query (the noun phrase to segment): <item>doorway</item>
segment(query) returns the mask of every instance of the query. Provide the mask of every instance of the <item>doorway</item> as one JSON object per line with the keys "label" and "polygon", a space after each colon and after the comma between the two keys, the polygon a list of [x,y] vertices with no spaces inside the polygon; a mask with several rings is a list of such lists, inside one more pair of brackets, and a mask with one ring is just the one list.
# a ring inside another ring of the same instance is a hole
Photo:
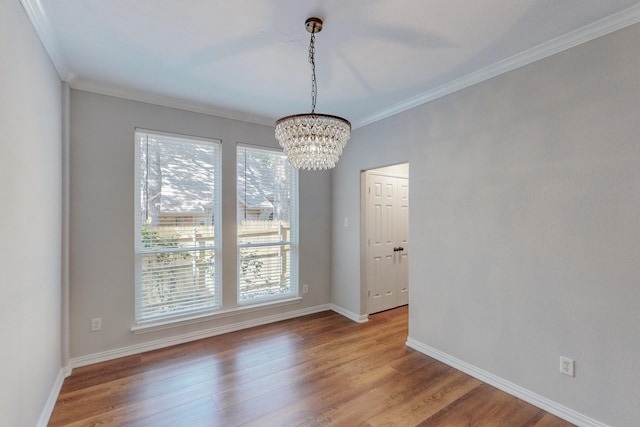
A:
{"label": "doorway", "polygon": [[409,163],[396,165],[364,171],[361,178],[362,186],[361,198],[362,250],[361,268],[363,281],[363,295],[366,299],[365,303],[366,313],[371,314],[408,304],[409,285],[408,279],[409,246],[408,231],[409,197]]}

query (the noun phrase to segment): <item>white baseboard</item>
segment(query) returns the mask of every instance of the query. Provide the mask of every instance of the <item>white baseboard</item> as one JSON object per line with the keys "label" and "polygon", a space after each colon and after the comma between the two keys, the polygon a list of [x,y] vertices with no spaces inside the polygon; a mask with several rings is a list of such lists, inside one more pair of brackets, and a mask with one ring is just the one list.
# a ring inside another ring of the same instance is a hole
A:
{"label": "white baseboard", "polygon": [[223,326],[171,337],[107,351],[74,358],[69,361],[70,368],[74,368],[115,359],[188,342],[223,334],[253,327],[276,322],[293,318],[330,310],[331,306],[327,304],[307,308],[259,318]]}
{"label": "white baseboard", "polygon": [[578,426],[591,427],[607,427],[606,424],[599,422],[553,401],[495,375],[483,370],[434,348],[408,337],[406,345],[463,372],[499,389],[561,418]]}
{"label": "white baseboard", "polygon": [[48,423],[52,413],[60,391],[64,381],[65,377],[68,376],[65,368],[61,368],[59,371],[43,409],[37,423],[37,427],[46,427]]}
{"label": "white baseboard", "polygon": [[355,322],[363,323],[368,321],[368,315],[359,315],[332,303],[330,305],[330,309],[335,312]]}

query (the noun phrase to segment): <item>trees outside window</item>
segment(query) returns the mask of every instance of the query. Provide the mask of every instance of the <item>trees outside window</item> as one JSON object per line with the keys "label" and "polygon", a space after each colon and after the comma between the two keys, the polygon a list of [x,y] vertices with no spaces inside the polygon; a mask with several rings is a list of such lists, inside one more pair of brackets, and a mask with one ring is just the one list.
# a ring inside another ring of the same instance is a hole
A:
{"label": "trees outside window", "polygon": [[189,314],[215,310],[221,306],[221,290],[219,269],[216,256],[220,249],[219,211],[220,205],[220,141],[201,139],[136,130],[136,235],[135,240],[136,262],[136,322],[142,323],[154,320],[176,318]]}
{"label": "trees outside window", "polygon": [[298,255],[297,203],[297,171],[291,167],[283,153],[254,147],[238,146],[237,153],[237,169],[238,273],[238,303],[243,304],[290,297],[298,295],[297,265]]}

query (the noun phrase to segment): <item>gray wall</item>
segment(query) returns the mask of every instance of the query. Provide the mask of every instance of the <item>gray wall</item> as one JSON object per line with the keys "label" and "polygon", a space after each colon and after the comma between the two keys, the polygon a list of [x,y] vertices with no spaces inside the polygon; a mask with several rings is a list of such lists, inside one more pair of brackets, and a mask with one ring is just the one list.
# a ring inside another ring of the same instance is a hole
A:
{"label": "gray wall", "polygon": [[[394,122],[404,126],[402,116],[395,116],[384,121],[375,123],[364,128],[354,131],[350,140],[336,167],[332,172],[332,198],[333,202],[332,217],[332,282],[331,295],[332,303],[355,314],[366,315],[365,296],[360,287],[360,187],[361,171],[407,162],[411,145],[410,139],[404,137],[406,130],[402,132],[403,137],[399,139],[395,133]],[[346,217],[348,226],[344,226]]]}
{"label": "gray wall", "polygon": [[[635,25],[356,131],[333,177],[333,302],[356,312],[360,306],[359,237],[359,170],[410,159],[410,338],[439,350],[597,420],[619,426],[636,425],[640,416],[640,370],[637,363],[640,352],[640,214],[640,54],[640,25]],[[576,359],[576,378],[561,376],[558,371],[560,354]],[[345,231],[341,218],[350,217],[350,228]]]}
{"label": "gray wall", "polygon": [[0,145],[0,223],[3,227],[0,242],[0,340],[2,347],[0,354],[0,426],[35,426],[61,369],[61,148],[61,83],[25,12],[18,1],[1,1],[0,6],[0,126],[2,133]]}
{"label": "gray wall", "polygon": [[[80,91],[71,90],[71,145],[70,308],[70,323],[71,359],[86,356],[228,325],[285,312],[322,305],[330,303],[330,244],[331,174],[300,173],[300,284],[309,283],[309,291],[302,303],[136,335],[129,330],[134,324],[134,133],[136,127],[167,132],[213,138],[222,140],[222,210],[223,232],[222,270],[225,304],[234,302],[236,279],[236,186],[235,163],[236,143],[241,143],[277,147],[273,128]],[[102,317],[102,331],[90,332],[90,318]]]}

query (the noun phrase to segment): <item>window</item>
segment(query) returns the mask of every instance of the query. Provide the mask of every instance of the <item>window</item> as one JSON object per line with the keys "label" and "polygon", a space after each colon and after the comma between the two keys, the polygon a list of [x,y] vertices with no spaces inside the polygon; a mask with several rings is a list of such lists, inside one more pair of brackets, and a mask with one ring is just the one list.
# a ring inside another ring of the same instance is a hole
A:
{"label": "window", "polygon": [[136,143],[136,235],[135,242],[136,264],[136,323],[176,318],[217,309],[221,304],[220,270],[215,258],[220,249],[220,142],[216,141],[136,130]]}
{"label": "window", "polygon": [[237,175],[238,265],[238,304],[260,302],[270,299],[298,296],[297,262],[298,256],[297,204],[297,171],[290,166],[284,154],[280,152],[243,146],[238,146],[237,159]]}

